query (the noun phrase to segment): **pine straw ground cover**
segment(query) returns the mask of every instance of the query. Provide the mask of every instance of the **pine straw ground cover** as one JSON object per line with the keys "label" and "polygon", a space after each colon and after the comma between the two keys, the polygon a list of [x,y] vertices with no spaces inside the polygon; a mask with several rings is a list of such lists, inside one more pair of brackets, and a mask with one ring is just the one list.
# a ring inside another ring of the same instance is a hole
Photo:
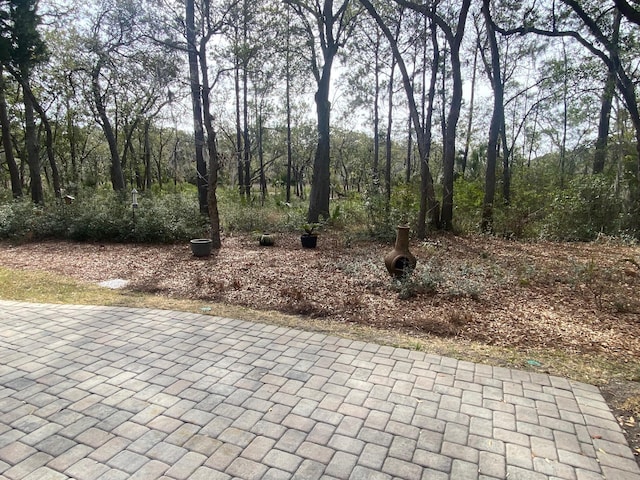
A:
{"label": "pine straw ground cover", "polygon": [[[377,340],[398,344],[395,334],[402,334],[411,348],[430,349],[455,356],[466,355],[470,360],[529,369],[567,376],[599,385],[625,429],[632,447],[640,454],[640,431],[637,420],[640,408],[640,247],[604,241],[593,243],[525,243],[484,236],[455,237],[442,234],[424,242],[413,242],[410,249],[418,259],[418,267],[410,278],[401,282],[391,281],[381,260],[393,245],[356,241],[340,233],[322,233],[317,250],[301,249],[299,240],[294,234],[278,236],[274,247],[260,247],[252,236],[226,237],[221,251],[208,258],[193,258],[188,245],[138,245],[49,242],[18,244],[0,243],[0,267],[21,270],[42,270],[92,284],[111,279],[130,280],[127,290],[159,296],[246,307],[257,310],[293,314],[299,328],[323,329],[332,333],[355,325],[377,332]],[[455,340],[444,344],[437,343],[444,338]]]}

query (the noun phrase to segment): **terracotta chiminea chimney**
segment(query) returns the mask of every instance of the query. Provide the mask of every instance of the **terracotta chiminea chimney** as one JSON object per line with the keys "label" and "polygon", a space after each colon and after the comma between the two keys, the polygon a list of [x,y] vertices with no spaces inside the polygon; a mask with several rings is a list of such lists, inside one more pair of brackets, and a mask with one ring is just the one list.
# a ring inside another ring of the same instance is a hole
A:
{"label": "terracotta chiminea chimney", "polygon": [[398,278],[410,275],[415,268],[417,261],[415,256],[411,254],[408,248],[409,244],[409,226],[397,226],[397,236],[394,250],[385,255],[384,259],[386,267],[389,272],[393,277]]}

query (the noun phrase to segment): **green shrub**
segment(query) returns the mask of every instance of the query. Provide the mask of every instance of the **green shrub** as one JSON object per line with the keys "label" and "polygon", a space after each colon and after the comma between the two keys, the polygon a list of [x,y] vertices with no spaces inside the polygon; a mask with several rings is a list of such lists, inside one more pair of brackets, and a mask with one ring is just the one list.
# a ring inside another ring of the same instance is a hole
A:
{"label": "green shrub", "polygon": [[136,212],[136,220],[131,239],[140,242],[153,242],[168,243],[206,236],[208,235],[208,220],[200,215],[195,195],[177,194],[166,194],[162,196],[146,198],[142,198],[140,205]]}
{"label": "green shrub", "polygon": [[255,196],[248,200],[241,198],[236,190],[232,188],[218,189],[219,211],[223,230],[229,232],[271,232],[300,231],[301,225],[306,222],[306,205],[297,199],[293,199],[289,204],[272,198],[266,198],[263,206],[260,196]]}
{"label": "green shrub", "polygon": [[392,289],[397,292],[400,299],[407,299],[424,294],[435,294],[443,282],[443,278],[435,263],[430,260],[423,264],[419,264],[413,273],[399,278],[392,279],[391,284]]}
{"label": "green shrub", "polygon": [[82,241],[90,240],[97,241],[114,241],[119,242],[131,240],[133,228],[133,221],[131,208],[129,200],[123,200],[123,196],[112,192],[106,193],[97,193],[91,196],[79,195],[77,200],[73,204],[65,206],[66,211],[73,212],[73,216],[68,225],[67,238]]}
{"label": "green shrub", "polygon": [[385,242],[391,241],[395,238],[396,226],[405,224],[416,225],[420,200],[418,183],[414,182],[410,184],[401,184],[393,186],[389,203],[385,193],[373,189],[365,194],[363,201],[364,206],[363,219],[365,219],[369,236]]}
{"label": "green shrub", "polygon": [[548,215],[552,201],[557,192],[554,173],[552,169],[544,165],[535,165],[530,167],[516,169],[511,179],[511,200],[509,205],[505,204],[501,189],[499,193],[499,199],[496,203],[494,211],[494,229],[496,233],[511,238],[540,238],[541,221]]}
{"label": "green shrub", "polygon": [[621,208],[621,203],[611,183],[604,177],[600,175],[590,175],[575,178],[571,181],[566,190],[559,192],[553,199],[550,212],[545,219],[542,231],[543,236],[556,240],[575,241],[587,241],[595,239],[599,234],[614,235],[620,232]]}
{"label": "green shrub", "polygon": [[363,199],[364,208],[366,215],[366,221],[364,224],[367,226],[368,234],[373,237],[386,241],[394,236],[394,229],[391,224],[388,205],[384,193],[379,192],[376,187],[366,192]]}
{"label": "green shrub", "polygon": [[207,227],[207,220],[199,214],[195,196],[186,194],[170,194],[155,196],[141,194],[138,208],[134,215],[129,196],[115,193],[98,191],[90,194],[81,191],[74,203],[68,205],[60,201],[56,201],[45,207],[33,205],[28,198],[0,205],[0,238],[30,240],[53,238],[69,239],[83,241],[104,241],[173,242],[201,236]]}
{"label": "green shrub", "polygon": [[484,187],[480,180],[467,180],[461,177],[456,180],[454,187],[454,206],[455,210],[454,217],[456,228],[466,233],[479,231],[484,195]]}
{"label": "green shrub", "polygon": [[29,199],[25,199],[12,200],[0,206],[0,238],[19,239],[27,239],[33,236],[33,226],[39,222],[35,221],[42,216],[42,208],[33,204]]}

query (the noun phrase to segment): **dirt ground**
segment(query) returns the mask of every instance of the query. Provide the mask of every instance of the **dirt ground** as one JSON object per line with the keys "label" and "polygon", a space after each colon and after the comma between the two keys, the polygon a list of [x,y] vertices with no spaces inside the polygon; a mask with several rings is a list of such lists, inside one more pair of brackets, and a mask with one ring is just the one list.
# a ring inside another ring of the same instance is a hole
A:
{"label": "dirt ground", "polygon": [[[640,247],[611,242],[579,243],[516,242],[485,236],[456,237],[445,235],[410,245],[419,263],[412,276],[403,282],[391,281],[382,260],[393,245],[360,241],[343,234],[322,233],[316,249],[303,249],[296,235],[278,235],[273,247],[259,247],[256,237],[242,236],[224,238],[222,250],[207,258],[193,258],[188,245],[138,245],[56,242],[18,244],[0,243],[0,266],[18,269],[45,270],[91,283],[120,278],[129,281],[129,289],[172,297],[205,300],[318,318],[339,324],[360,324],[399,331],[419,338],[434,335],[529,351],[559,349],[575,356],[603,356],[618,362],[637,363],[640,358]],[[626,378],[600,385],[637,455],[640,454],[640,386],[638,378]]]}

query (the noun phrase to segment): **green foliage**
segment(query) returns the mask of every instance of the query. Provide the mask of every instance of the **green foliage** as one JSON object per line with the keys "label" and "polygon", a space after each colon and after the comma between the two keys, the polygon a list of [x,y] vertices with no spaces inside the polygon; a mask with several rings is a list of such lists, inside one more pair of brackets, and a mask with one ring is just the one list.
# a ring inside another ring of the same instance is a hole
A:
{"label": "green foliage", "polygon": [[587,241],[595,239],[599,234],[613,235],[619,232],[621,211],[620,202],[611,183],[604,176],[596,175],[578,177],[572,180],[566,190],[558,193],[552,201],[550,214],[545,218],[542,234],[547,237],[558,240],[575,241]]}
{"label": "green foliage", "polygon": [[3,7],[0,13],[1,18],[0,27],[0,61],[13,64],[12,66],[24,72],[29,70],[35,65],[45,60],[47,56],[47,49],[38,30],[41,20],[36,11],[38,4],[33,0],[9,0]]}
{"label": "green foliage", "polygon": [[[110,191],[86,197],[79,196],[77,202],[59,207],[69,214],[66,226],[66,237],[75,240],[96,240],[125,241],[131,237],[133,230],[133,222],[131,208],[118,196]],[[41,235],[45,236],[55,236],[53,235]]]}
{"label": "green foliage", "polygon": [[196,197],[179,194],[169,194],[161,197],[143,198],[137,211],[133,239],[142,242],[163,242],[168,243],[198,237],[207,236],[208,220],[199,214]]}
{"label": "green foliage", "polygon": [[[156,187],[139,194],[140,207],[133,211],[129,194],[122,196],[107,190],[80,190],[76,196],[77,200],[68,205],[51,198],[46,207],[33,205],[28,199],[16,201],[6,197],[0,205],[0,238],[27,241],[48,238],[56,238],[91,241],[175,242],[208,235],[207,219],[198,214],[197,193],[194,186],[185,183],[172,186],[170,194]],[[612,179],[602,175],[577,177],[563,190],[556,185],[553,170],[543,165],[517,169],[512,184],[513,193],[511,205],[505,205],[498,190],[494,211],[495,233],[516,238],[547,238],[557,240],[591,240],[601,236],[637,238],[637,211],[630,207],[625,199],[629,192],[623,189],[623,194],[616,193]],[[417,184],[403,184],[395,187],[389,204],[384,194],[364,195],[354,192],[332,201],[330,217],[322,221],[322,226],[343,233],[346,246],[355,238],[366,237],[393,243],[397,224],[415,224],[419,205],[419,193]],[[219,209],[224,232],[298,232],[307,222],[307,202],[295,197],[289,203],[283,202],[278,188],[272,189],[263,202],[258,194],[248,200],[241,198],[235,188],[220,187],[218,191]],[[482,180],[457,179],[455,187],[456,227],[464,232],[477,232],[484,194]],[[473,286],[462,286],[464,291],[473,291]],[[412,291],[416,285],[408,285]]]}
{"label": "green foliage", "polygon": [[392,240],[395,234],[395,230],[391,224],[389,217],[389,210],[385,195],[379,192],[377,184],[375,187],[365,193],[364,200],[364,207],[367,219],[366,223],[369,235],[382,240]]}
{"label": "green foliage", "polygon": [[248,201],[243,197],[239,197],[238,191],[234,188],[218,188],[218,199],[222,228],[226,231],[246,232],[265,231],[273,232],[298,231],[306,221],[306,205],[295,198],[290,204],[273,198],[266,198],[263,206],[259,196],[254,196]]}
{"label": "green foliage", "polygon": [[392,279],[391,288],[397,292],[400,299],[408,299],[420,294],[435,294],[438,288],[442,285],[443,279],[440,270],[434,262],[429,261],[425,264],[419,264],[412,274]]}
{"label": "green foliage", "polygon": [[42,208],[25,199],[26,200],[17,200],[4,204],[0,206],[0,238],[27,237],[37,223],[36,219],[42,215]]}
{"label": "green foliage", "polygon": [[417,220],[417,213],[419,209],[419,203],[420,199],[419,192],[419,186],[417,182],[413,182],[409,184],[404,183],[400,185],[395,186],[392,191],[391,200],[390,219],[393,230],[398,225],[415,224]]}
{"label": "green foliage", "polygon": [[536,238],[540,236],[541,221],[547,215],[551,208],[551,203],[557,192],[556,179],[553,169],[546,165],[538,165],[530,167],[517,169],[512,178],[511,187],[512,194],[510,205],[505,205],[501,200],[496,202],[494,213],[495,232],[507,237],[524,238]]}
{"label": "green foliage", "polygon": [[134,213],[129,200],[111,192],[99,192],[88,196],[81,195],[78,200],[71,204],[57,203],[47,207],[35,206],[27,200],[15,201],[0,206],[0,238],[28,241],[49,238],[60,238],[85,241],[173,242],[201,236],[206,229],[206,220],[199,215],[195,198],[191,196],[172,194],[154,197],[141,197],[139,206]]}
{"label": "green foliage", "polygon": [[484,194],[483,186],[480,180],[470,180],[460,177],[455,181],[454,188],[454,206],[455,210],[454,219],[457,228],[465,232],[478,231],[482,210]]}
{"label": "green foliage", "polygon": [[419,208],[419,187],[416,182],[409,184],[401,184],[393,187],[389,203],[384,193],[368,193],[365,197],[364,207],[367,218],[368,232],[371,236],[383,241],[391,241],[395,238],[397,225],[414,224],[417,220],[417,215]]}
{"label": "green foliage", "polygon": [[338,199],[334,199],[331,204],[331,212],[330,217],[326,220],[325,225],[334,229],[345,231],[347,233],[359,233],[365,230],[364,227],[367,223],[367,215],[364,205],[365,200],[362,195],[355,192],[350,192],[347,196]]}
{"label": "green foliage", "polygon": [[306,235],[313,235],[317,232],[315,231],[320,228],[321,224],[319,223],[306,223],[301,226]]}

